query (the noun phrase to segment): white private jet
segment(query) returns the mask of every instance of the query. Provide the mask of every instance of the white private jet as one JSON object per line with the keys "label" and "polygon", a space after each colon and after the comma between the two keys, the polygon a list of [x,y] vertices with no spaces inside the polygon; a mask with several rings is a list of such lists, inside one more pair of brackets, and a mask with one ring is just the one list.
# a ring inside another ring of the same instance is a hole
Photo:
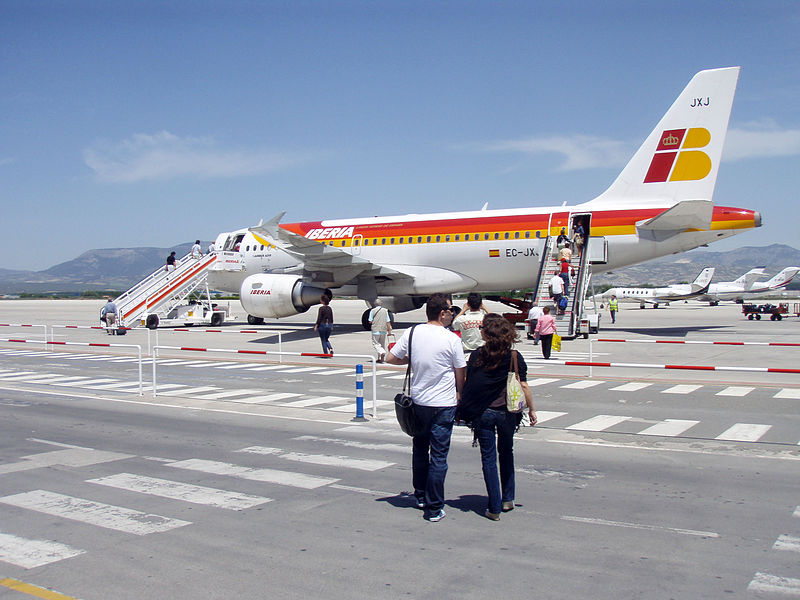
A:
{"label": "white private jet", "polygon": [[764,293],[781,288],[786,287],[794,277],[800,271],[800,267],[787,267],[767,281],[756,281],[764,275],[764,268],[760,267],[751,270],[733,282],[726,282],[712,283],[705,294],[698,296],[697,300],[706,301],[713,306],[718,304],[720,300],[730,300],[741,302],[745,297]]}
{"label": "white private jet", "polygon": [[586,248],[594,273],[601,272],[696,248],[761,226],[761,214],[753,210],[714,205],[712,199],[740,67],[701,71],[694,76],[610,187],[592,201],[572,206],[467,211],[278,224],[284,213],[261,225],[216,236],[216,264],[209,267],[208,284],[213,289],[238,293],[251,324],[308,311],[326,290],[371,301],[379,296],[390,311],[400,312],[419,308],[431,293],[489,292],[530,287],[537,279],[547,238],[579,222],[584,226],[587,242]]}
{"label": "white private jet", "polygon": [[618,287],[610,289],[597,297],[605,301],[615,295],[619,301],[627,301],[638,302],[641,308],[645,308],[645,304],[650,304],[657,309],[661,303],[669,304],[670,301],[685,300],[703,295],[708,291],[715,269],[705,267],[691,284],[674,284],[666,287],[652,288]]}

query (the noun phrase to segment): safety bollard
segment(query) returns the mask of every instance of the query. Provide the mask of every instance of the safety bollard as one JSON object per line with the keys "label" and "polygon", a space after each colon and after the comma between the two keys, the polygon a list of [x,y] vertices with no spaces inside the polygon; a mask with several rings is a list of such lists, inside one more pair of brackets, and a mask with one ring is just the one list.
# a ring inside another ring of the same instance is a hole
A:
{"label": "safety bollard", "polygon": [[363,391],[363,364],[356,364],[356,416],[351,420],[355,422],[366,422],[367,420],[364,416]]}

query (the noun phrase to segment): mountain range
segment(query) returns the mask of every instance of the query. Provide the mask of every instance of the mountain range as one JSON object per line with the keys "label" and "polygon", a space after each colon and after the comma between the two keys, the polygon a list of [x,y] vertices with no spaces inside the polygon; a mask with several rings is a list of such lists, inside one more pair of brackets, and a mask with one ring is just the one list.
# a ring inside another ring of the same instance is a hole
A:
{"label": "mountain range", "polygon": [[[188,254],[193,243],[187,242],[167,248],[144,247],[89,250],[76,258],[41,271],[25,271],[0,269],[0,294],[97,291],[95,290],[126,290],[164,264],[168,253],[174,249],[179,257]],[[716,268],[713,281],[729,281],[735,279],[751,268],[762,265],[771,276],[787,266],[800,266],[800,251],[787,245],[774,244],[762,247],[748,246],[724,252],[711,251],[705,248],[666,257],[593,277],[594,283],[618,286],[665,285],[690,281],[705,267],[712,266]],[[207,248],[208,242],[202,242],[202,247]]]}

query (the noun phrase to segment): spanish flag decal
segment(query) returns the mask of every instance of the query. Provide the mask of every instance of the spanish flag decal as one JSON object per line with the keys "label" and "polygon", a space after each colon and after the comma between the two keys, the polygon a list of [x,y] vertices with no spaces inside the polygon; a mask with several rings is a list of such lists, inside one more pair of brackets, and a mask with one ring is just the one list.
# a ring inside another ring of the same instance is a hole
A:
{"label": "spanish flag decal", "polygon": [[489,257],[491,258],[495,258],[500,256],[500,252],[499,249],[490,249],[489,252]]}

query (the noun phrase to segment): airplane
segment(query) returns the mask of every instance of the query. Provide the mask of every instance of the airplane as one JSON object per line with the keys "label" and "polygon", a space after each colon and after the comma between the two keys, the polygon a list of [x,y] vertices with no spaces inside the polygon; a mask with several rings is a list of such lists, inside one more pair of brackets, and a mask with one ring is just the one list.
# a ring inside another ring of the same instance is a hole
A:
{"label": "airplane", "polygon": [[616,287],[608,290],[598,297],[606,301],[614,294],[619,301],[630,301],[639,302],[640,308],[644,309],[646,304],[652,304],[654,308],[658,308],[660,303],[668,304],[672,301],[683,300],[703,295],[708,292],[715,269],[711,268],[704,268],[693,282],[689,284],[674,284],[666,287],[652,288]]}
{"label": "airplane", "polygon": [[712,199],[740,67],[730,67],[697,72],[608,189],[590,201],[570,206],[480,210],[317,221],[280,224],[284,212],[257,226],[218,234],[216,263],[208,272],[208,285],[217,290],[238,293],[250,324],[263,323],[264,318],[281,318],[301,313],[318,303],[323,293],[357,297],[369,304],[379,297],[390,311],[399,313],[421,307],[431,293],[489,292],[530,287],[536,280],[547,239],[579,222],[583,224],[593,273],[603,272],[696,248],[762,226],[762,215],[754,210],[715,205]]}
{"label": "airplane", "polygon": [[712,306],[718,305],[720,300],[732,300],[740,303],[745,297],[763,293],[781,288],[786,287],[800,270],[800,267],[787,267],[767,281],[756,281],[764,274],[764,268],[760,267],[749,271],[733,282],[726,282],[712,283],[706,293],[698,296],[697,300],[706,301]]}

